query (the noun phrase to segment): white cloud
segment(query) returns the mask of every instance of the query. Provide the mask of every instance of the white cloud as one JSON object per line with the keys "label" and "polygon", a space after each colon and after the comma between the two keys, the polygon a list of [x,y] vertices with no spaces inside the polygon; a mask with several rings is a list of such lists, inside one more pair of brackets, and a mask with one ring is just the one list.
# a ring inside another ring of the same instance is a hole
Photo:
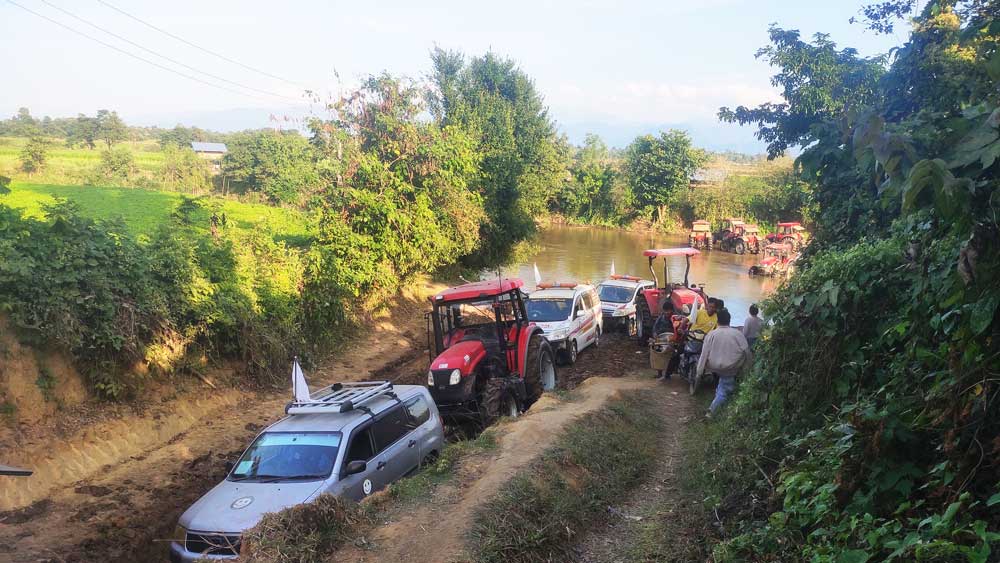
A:
{"label": "white cloud", "polygon": [[558,84],[547,92],[546,100],[555,115],[564,119],[594,118],[630,122],[680,122],[714,117],[721,106],[752,105],[782,100],[778,90],[772,87],[762,87],[742,82],[716,80],[696,83],[644,81],[632,81],[606,87],[590,88],[574,83]]}

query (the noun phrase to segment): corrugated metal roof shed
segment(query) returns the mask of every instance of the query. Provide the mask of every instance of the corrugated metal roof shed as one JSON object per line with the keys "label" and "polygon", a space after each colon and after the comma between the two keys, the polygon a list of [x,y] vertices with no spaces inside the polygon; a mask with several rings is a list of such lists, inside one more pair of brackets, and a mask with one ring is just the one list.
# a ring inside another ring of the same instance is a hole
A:
{"label": "corrugated metal roof shed", "polygon": [[227,146],[223,143],[195,142],[191,142],[191,147],[195,152],[210,153],[227,153]]}

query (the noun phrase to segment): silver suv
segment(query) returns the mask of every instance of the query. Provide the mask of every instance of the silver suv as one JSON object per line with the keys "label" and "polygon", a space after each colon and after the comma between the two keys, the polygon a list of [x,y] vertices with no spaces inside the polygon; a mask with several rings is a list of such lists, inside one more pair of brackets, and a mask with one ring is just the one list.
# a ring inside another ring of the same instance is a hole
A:
{"label": "silver suv", "polygon": [[[356,501],[413,472],[440,452],[444,444],[443,426],[438,411],[427,389],[422,386],[394,386],[387,382],[337,384],[311,394],[296,392],[297,399],[286,407],[287,416],[261,432],[233,466],[225,479],[194,503],[180,518],[170,547],[170,561],[177,562],[233,558],[238,555],[242,532],[256,525],[264,514],[311,501],[324,492]],[[305,386],[303,378],[295,382],[300,388]],[[294,370],[302,378],[297,363]]]}

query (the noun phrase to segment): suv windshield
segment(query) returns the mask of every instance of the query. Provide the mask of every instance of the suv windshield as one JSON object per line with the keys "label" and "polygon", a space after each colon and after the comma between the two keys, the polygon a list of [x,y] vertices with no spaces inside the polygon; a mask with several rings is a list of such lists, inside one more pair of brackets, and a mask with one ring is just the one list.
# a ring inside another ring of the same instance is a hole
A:
{"label": "suv windshield", "polygon": [[549,322],[566,320],[569,318],[573,300],[569,298],[529,298],[525,303],[529,320],[537,322]]}
{"label": "suv windshield", "polygon": [[236,464],[228,479],[232,481],[255,481],[260,482],[302,479],[320,479],[328,477],[331,473],[335,462],[341,441],[341,434],[337,432],[322,433],[318,432],[267,432],[258,437]]}
{"label": "suv windshield", "polygon": [[625,287],[608,285],[600,285],[598,288],[600,298],[602,302],[625,303],[631,301],[634,289]]}

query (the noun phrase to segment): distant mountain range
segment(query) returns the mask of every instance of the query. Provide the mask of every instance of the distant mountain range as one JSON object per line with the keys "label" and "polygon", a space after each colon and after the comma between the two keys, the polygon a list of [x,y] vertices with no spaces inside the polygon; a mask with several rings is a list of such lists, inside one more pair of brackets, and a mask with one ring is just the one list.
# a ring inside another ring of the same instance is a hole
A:
{"label": "distant mountain range", "polygon": [[[587,133],[595,133],[601,136],[609,146],[621,148],[627,146],[637,135],[652,134],[669,129],[679,129],[687,131],[692,137],[696,146],[714,151],[732,151],[747,154],[765,153],[765,144],[755,138],[753,129],[719,122],[713,119],[694,119],[686,122],[674,123],[633,123],[602,121],[558,121],[559,130],[567,135],[572,144],[580,144]],[[238,108],[227,110],[194,112],[166,115],[124,116],[129,124],[169,127],[179,124],[223,132],[272,127],[304,130],[305,120],[310,116],[308,111],[292,111],[287,108]]]}

